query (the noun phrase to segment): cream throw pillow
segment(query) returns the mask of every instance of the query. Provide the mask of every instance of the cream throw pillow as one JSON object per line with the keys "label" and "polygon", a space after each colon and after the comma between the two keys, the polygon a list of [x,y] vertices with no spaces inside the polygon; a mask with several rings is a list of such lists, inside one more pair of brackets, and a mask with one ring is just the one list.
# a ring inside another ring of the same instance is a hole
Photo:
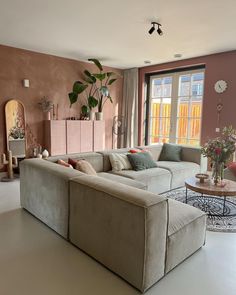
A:
{"label": "cream throw pillow", "polygon": [[131,170],[132,168],[132,167],[128,159],[127,154],[112,153],[108,155],[111,163],[112,169],[112,171]]}
{"label": "cream throw pillow", "polygon": [[78,160],[76,164],[76,168],[77,170],[86,174],[91,175],[97,176],[97,174],[95,170],[90,163],[85,160]]}

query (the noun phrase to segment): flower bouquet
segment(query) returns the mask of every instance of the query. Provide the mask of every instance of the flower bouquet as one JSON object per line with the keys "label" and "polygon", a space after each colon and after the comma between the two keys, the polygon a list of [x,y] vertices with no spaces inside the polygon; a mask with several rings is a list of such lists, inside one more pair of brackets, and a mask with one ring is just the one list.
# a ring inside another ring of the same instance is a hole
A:
{"label": "flower bouquet", "polygon": [[210,159],[212,164],[212,176],[213,180],[216,185],[223,180],[224,176],[223,174],[226,162],[230,159],[231,155],[235,152],[236,148],[235,146],[236,142],[236,133],[235,129],[231,126],[223,128],[222,136],[208,141],[204,146],[201,151],[203,155],[204,156]]}

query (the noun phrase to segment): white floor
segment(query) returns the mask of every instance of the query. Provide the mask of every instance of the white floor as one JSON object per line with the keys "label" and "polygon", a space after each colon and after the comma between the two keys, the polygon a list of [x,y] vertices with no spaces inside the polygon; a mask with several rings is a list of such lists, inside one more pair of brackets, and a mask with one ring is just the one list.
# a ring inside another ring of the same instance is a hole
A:
{"label": "white floor", "polygon": [[[0,183],[0,295],[126,295],[140,294],[137,290],[66,241],[35,218],[19,207],[19,181],[11,183]],[[231,295],[236,295],[236,234],[218,233],[208,232],[206,246],[180,265],[154,286],[145,294],[150,295],[220,295],[224,294]]]}

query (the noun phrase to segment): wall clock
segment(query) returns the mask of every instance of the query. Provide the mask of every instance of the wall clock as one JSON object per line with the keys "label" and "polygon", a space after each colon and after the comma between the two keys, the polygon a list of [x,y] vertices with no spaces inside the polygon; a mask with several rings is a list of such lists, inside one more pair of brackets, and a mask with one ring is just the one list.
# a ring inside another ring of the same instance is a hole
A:
{"label": "wall clock", "polygon": [[217,93],[223,93],[227,88],[227,82],[223,80],[219,80],[215,83],[214,88]]}

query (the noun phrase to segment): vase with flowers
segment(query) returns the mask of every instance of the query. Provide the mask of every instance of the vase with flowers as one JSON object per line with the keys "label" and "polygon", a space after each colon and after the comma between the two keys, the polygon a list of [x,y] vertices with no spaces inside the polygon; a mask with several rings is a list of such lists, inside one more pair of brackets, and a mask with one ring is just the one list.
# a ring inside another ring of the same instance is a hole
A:
{"label": "vase with flowers", "polygon": [[236,142],[236,133],[235,128],[234,130],[232,126],[227,127],[223,128],[222,134],[221,136],[214,139],[208,141],[203,147],[201,151],[202,151],[203,156],[209,158],[212,164],[212,178],[215,185],[221,184],[224,177],[224,169],[227,163],[234,152],[235,152],[236,148],[235,146]]}

